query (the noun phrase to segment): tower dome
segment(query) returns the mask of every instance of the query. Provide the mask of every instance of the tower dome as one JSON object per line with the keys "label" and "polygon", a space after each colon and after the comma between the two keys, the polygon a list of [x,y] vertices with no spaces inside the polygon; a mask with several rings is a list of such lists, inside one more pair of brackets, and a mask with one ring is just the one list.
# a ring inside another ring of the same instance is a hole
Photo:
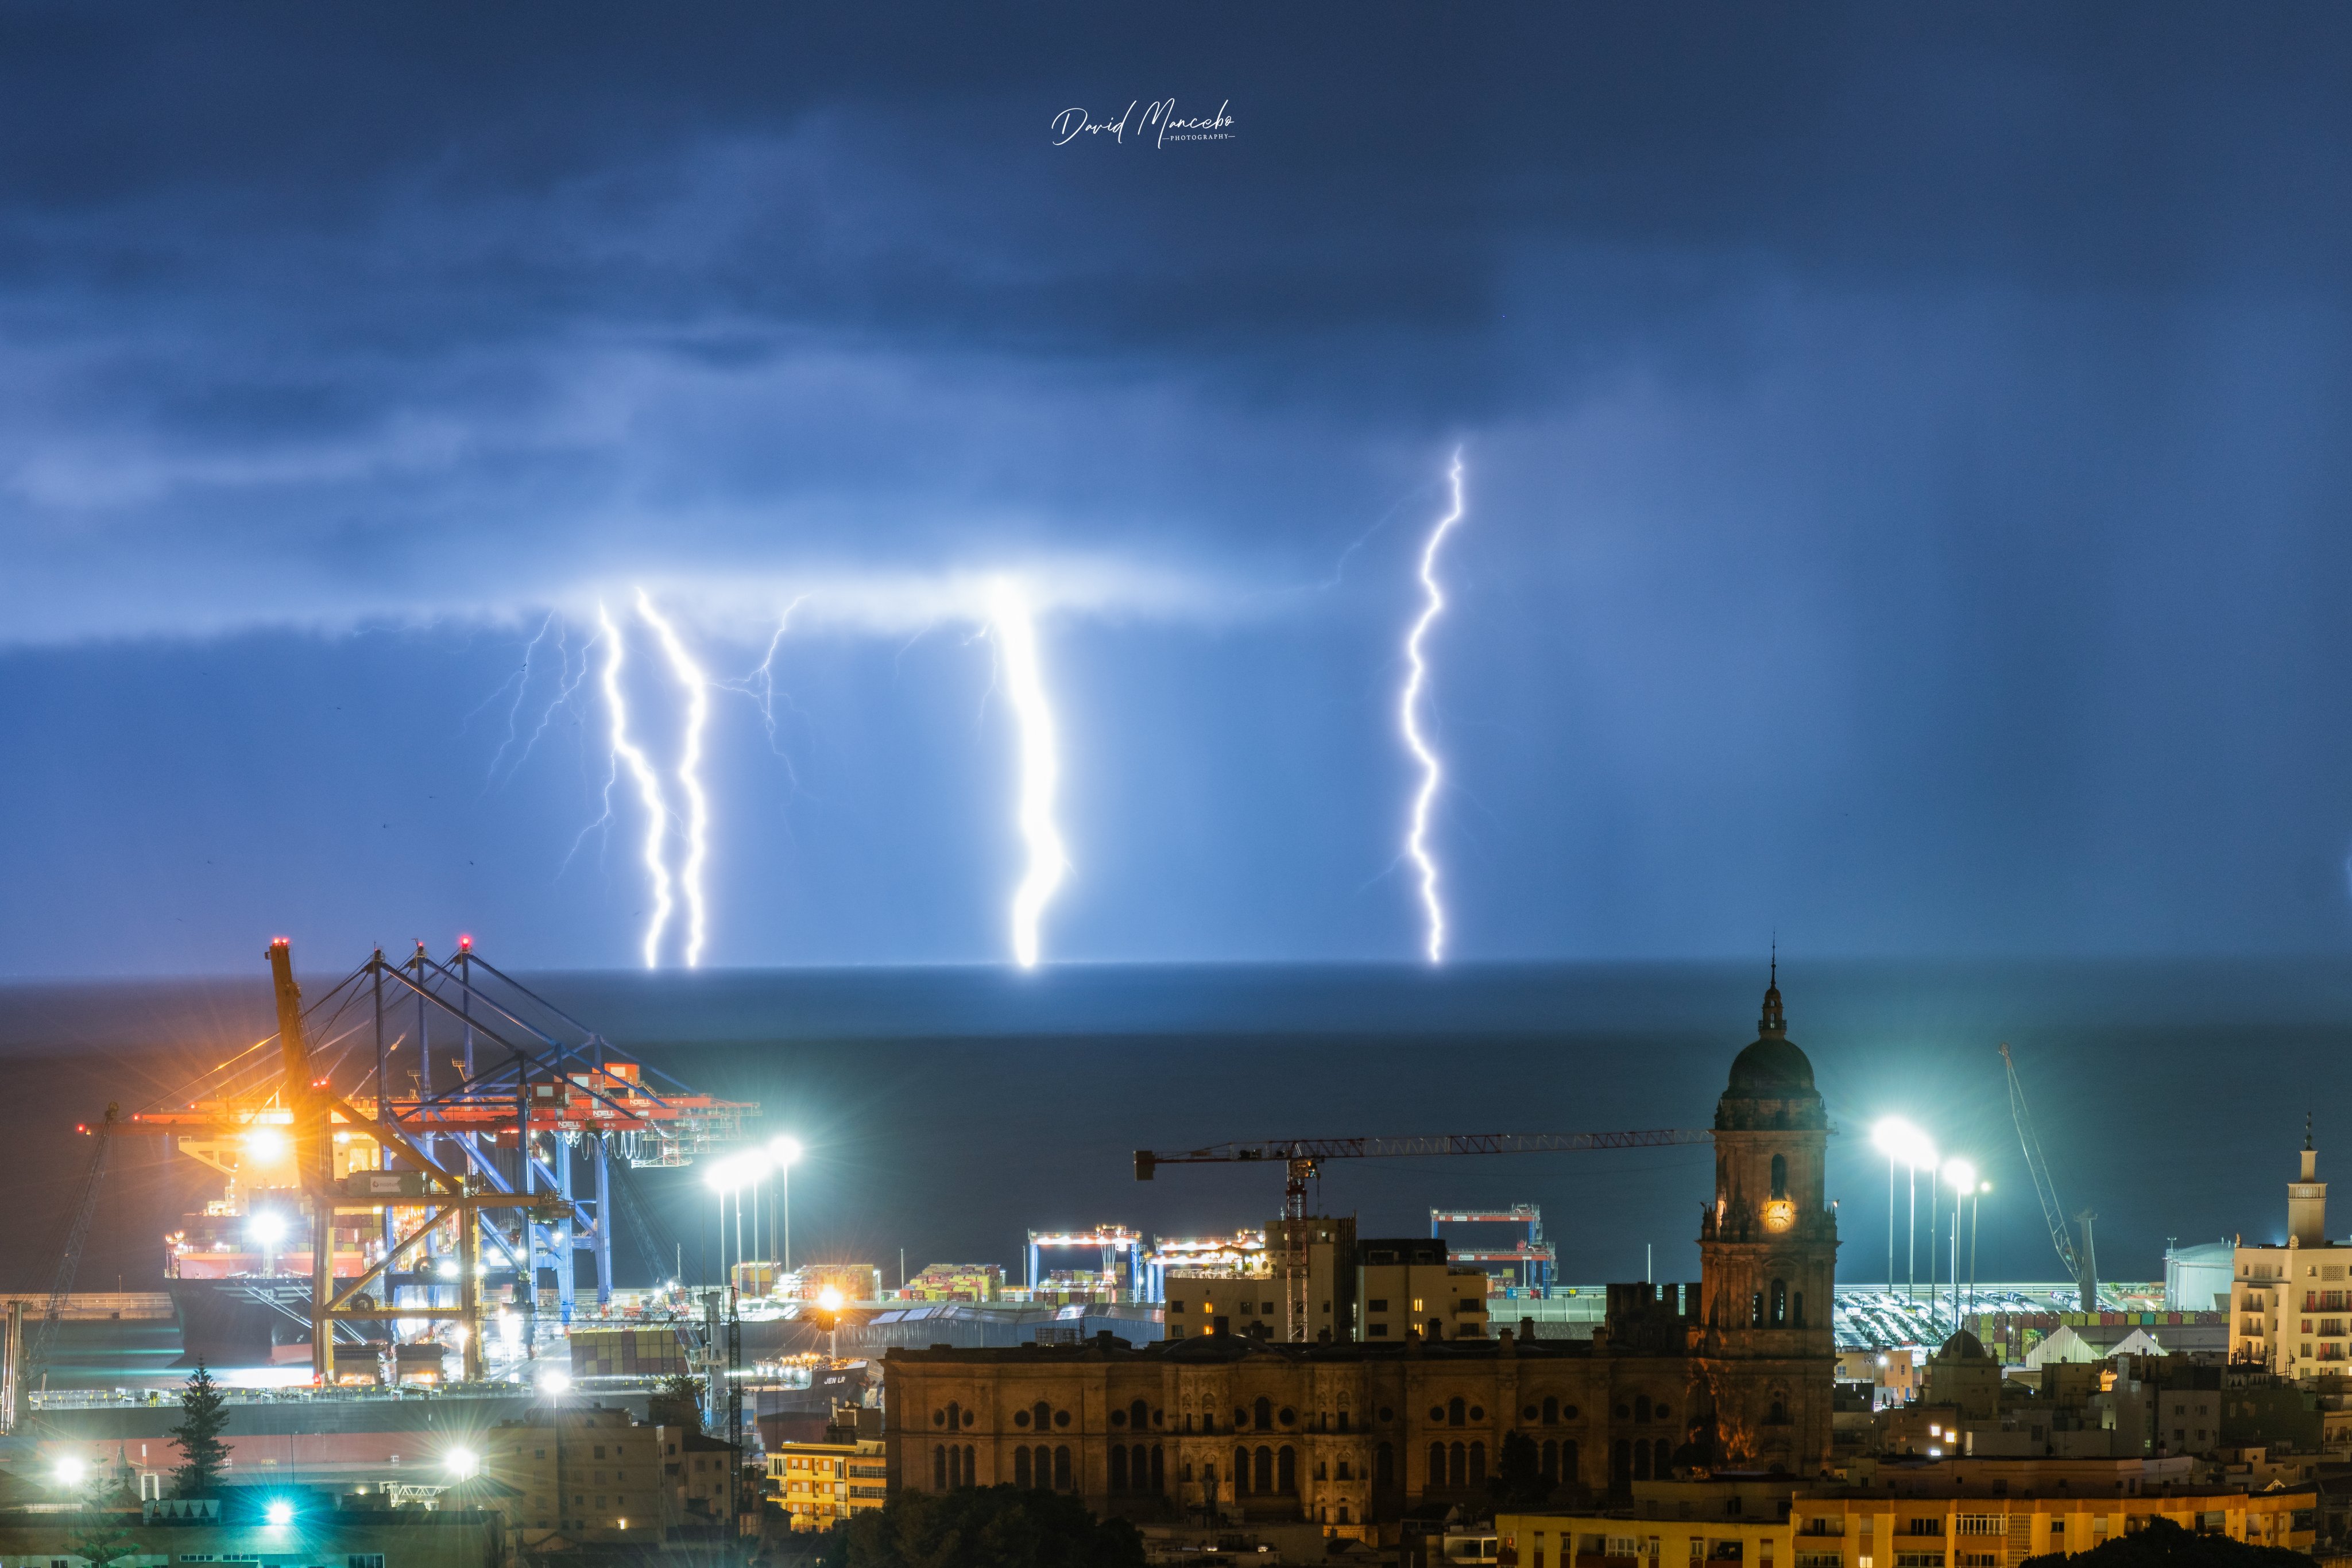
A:
{"label": "tower dome", "polygon": [[1777,988],[1777,960],[1775,956],[1759,1022],[1759,1038],[1738,1054],[1730,1070],[1726,1096],[1745,1099],[1779,1100],[1818,1096],[1812,1068],[1805,1053],[1788,1039],[1781,996]]}

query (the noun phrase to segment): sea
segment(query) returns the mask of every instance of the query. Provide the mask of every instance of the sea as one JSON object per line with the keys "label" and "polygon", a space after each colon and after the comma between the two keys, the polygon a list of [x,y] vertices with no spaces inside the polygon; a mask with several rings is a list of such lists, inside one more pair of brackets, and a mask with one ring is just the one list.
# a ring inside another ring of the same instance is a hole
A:
{"label": "sea", "polygon": [[[1133,1155],[1267,1137],[1706,1128],[1732,1057],[1757,1034],[1763,965],[1108,966],[534,974],[527,981],[612,1042],[701,1090],[758,1105],[754,1128],[801,1141],[787,1205],[793,1261],[868,1261],[889,1281],[934,1262],[998,1262],[1017,1281],[1026,1234],[1118,1223],[1160,1237],[1231,1232],[1278,1212],[1283,1173],[1268,1165],[1166,1166],[1139,1183]],[[1869,1135],[1881,1118],[1905,1116],[1990,1181],[1961,1236],[1959,1267],[1989,1281],[2060,1278],[2046,1213],[2022,1155],[2020,1112],[2031,1118],[2062,1215],[2092,1211],[2104,1278],[2158,1280],[2167,1248],[2221,1239],[2284,1239],[2284,1197],[2309,1116],[2322,1177],[2347,1171],[2337,1231],[2352,1231],[2352,1113],[2340,1076],[2352,1040],[2352,961],[2327,958],[1787,964],[1780,970],[1791,1037],[1808,1051],[1833,1121],[1828,1187],[1840,1210],[1842,1281],[1951,1268],[1949,1193],[1890,1167]],[[92,1143],[75,1124],[188,1096],[204,1072],[271,1030],[267,975],[0,987],[0,1050],[11,1090],[0,1172],[9,1199],[0,1288],[48,1290],[88,1179]],[[1634,1151],[1328,1161],[1312,1201],[1372,1236],[1429,1235],[1432,1210],[1538,1205],[1567,1284],[1696,1278],[1698,1217],[1711,1192],[1711,1155],[1704,1145]],[[197,1164],[133,1138],[110,1160],[73,1283],[79,1290],[159,1288],[165,1236],[217,1188]],[[644,1212],[615,1249],[621,1283],[716,1270],[717,1203],[692,1167],[631,1173]],[[761,1192],[763,1228],[787,1194],[776,1182]],[[2017,1066],[2018,1099],[1998,1049],[2006,1042]]]}

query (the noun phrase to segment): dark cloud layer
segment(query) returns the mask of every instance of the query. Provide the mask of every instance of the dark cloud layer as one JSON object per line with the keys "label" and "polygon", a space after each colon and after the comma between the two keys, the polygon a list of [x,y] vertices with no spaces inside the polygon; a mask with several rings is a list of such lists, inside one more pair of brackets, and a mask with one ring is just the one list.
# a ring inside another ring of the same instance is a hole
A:
{"label": "dark cloud layer", "polygon": [[[1457,779],[1442,827],[1468,954],[1524,956],[1743,951],[1774,925],[1838,952],[2315,947],[2345,935],[2345,403],[2352,25],[2328,7],[1320,7],[788,9],[217,7],[146,16],[0,6],[0,607],[16,762],[0,805],[55,813],[9,870],[75,916],[26,934],[18,967],[69,969],[94,868],[130,883],[168,850],[128,828],[201,796],[227,881],[175,870],[128,967],[221,963],[173,904],[268,908],[303,868],[245,792],[273,695],[309,716],[430,667],[437,689],[348,736],[329,724],[270,784],[319,858],[385,806],[474,798],[494,741],[455,720],[503,680],[541,613],[650,576],[740,664],[758,640],[717,603],[801,578],[901,580],[1018,566],[1110,585],[1050,636],[1070,713],[1076,883],[1057,951],[1097,957],[1368,956],[1412,950],[1411,907],[1390,867],[1404,776],[1388,730],[1413,540],[1451,446],[1471,453],[1475,527],[1461,538],[1437,690]],[[810,653],[797,788],[761,742],[732,783],[727,962],[976,956],[997,952],[1005,770],[982,653],[911,697],[892,643]],[[547,889],[602,776],[575,755],[436,825],[413,904],[422,924],[491,902],[544,937],[531,962],[615,961],[632,946],[626,879],[585,899]],[[1229,144],[1051,144],[1053,114],[1164,97],[1236,119]],[[364,941],[370,894],[309,893],[294,913]],[[505,810],[517,821],[463,855],[447,847]]]}

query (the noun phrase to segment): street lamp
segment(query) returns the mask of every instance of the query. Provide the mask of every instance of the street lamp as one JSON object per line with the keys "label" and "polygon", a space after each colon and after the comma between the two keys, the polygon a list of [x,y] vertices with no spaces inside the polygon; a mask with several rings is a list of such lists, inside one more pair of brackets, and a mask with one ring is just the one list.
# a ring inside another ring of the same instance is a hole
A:
{"label": "street lamp", "polygon": [[728,1265],[727,1231],[727,1199],[730,1193],[740,1186],[743,1176],[738,1156],[728,1156],[713,1161],[706,1173],[705,1180],[718,1197],[717,1219],[720,1281],[724,1284],[730,1277]]}
{"label": "street lamp", "polygon": [[263,1260],[262,1274],[275,1273],[274,1253],[285,1236],[287,1228],[284,1215],[274,1211],[262,1210],[254,1212],[248,1217],[247,1232],[260,1245]]}
{"label": "street lamp", "polygon": [[789,1172],[791,1167],[803,1154],[803,1145],[790,1135],[778,1135],[767,1145],[767,1157],[781,1176],[781,1188],[778,1207],[782,1218],[782,1238],[780,1257],[780,1273],[790,1273],[789,1216]]}
{"label": "street lamp", "polygon": [[1916,1295],[1916,1171],[1923,1164],[1933,1169],[1937,1158],[1931,1143],[1916,1126],[1896,1116],[1882,1119],[1873,1129],[1873,1145],[1889,1157],[1890,1179],[1888,1278],[1891,1290],[1893,1251],[1894,1173],[1898,1163],[1909,1168],[1909,1223],[1906,1230],[1908,1253],[1906,1300]]}
{"label": "street lamp", "polygon": [[1960,1303],[1958,1272],[1958,1245],[1962,1205],[1976,1187],[1978,1177],[1974,1166],[1964,1158],[1954,1158],[1944,1166],[1942,1174],[1945,1181],[1953,1187],[1955,1197],[1955,1224],[1951,1238],[1951,1281],[1953,1309],[1953,1326],[1956,1332],[1960,1326]]}

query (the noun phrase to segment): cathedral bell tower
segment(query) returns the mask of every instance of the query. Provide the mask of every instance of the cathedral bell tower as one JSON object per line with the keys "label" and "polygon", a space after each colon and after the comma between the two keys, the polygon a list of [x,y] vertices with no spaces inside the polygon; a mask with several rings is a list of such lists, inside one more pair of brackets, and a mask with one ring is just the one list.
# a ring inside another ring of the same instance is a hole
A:
{"label": "cathedral bell tower", "polygon": [[1773,1469],[1809,1478],[1821,1472],[1830,1455],[1834,1358],[1832,1310],[1837,1224],[1824,1197],[1825,1113],[1808,1058],[1788,1037],[1775,966],[1764,999],[1759,1038],[1737,1056],[1715,1117],[1716,1192],[1700,1227],[1703,1323],[1697,1337],[1698,1370],[1714,1410],[1716,1464],[1728,1468]]}

